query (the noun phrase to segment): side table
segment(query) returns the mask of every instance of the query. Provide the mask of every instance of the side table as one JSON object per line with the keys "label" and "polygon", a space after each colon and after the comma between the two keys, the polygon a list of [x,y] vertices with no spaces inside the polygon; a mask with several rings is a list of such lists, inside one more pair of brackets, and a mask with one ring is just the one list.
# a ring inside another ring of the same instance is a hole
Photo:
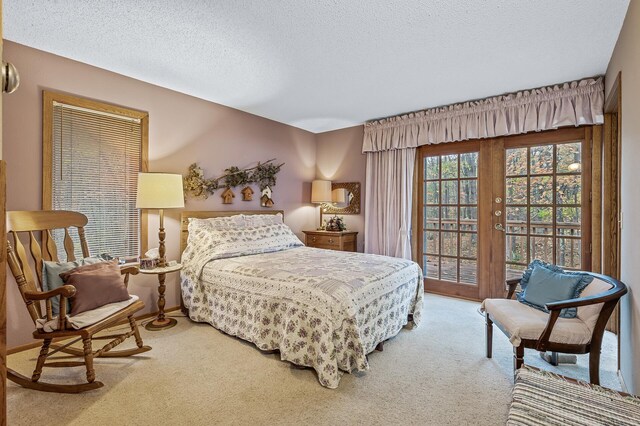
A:
{"label": "side table", "polygon": [[182,264],[178,263],[178,264],[161,268],[147,269],[140,269],[139,272],[143,274],[157,274],[159,283],[158,292],[158,315],[156,319],[146,324],[145,327],[147,330],[154,331],[171,328],[177,324],[177,320],[174,318],[166,318],[164,310],[165,304],[165,299],[164,294],[166,289],[165,282],[166,274],[168,273],[180,271],[182,268]]}

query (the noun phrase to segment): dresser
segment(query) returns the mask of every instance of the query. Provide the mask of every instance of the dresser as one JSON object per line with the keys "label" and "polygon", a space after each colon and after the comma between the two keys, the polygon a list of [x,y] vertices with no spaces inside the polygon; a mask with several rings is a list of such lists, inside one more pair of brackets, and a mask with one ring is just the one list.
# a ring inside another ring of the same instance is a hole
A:
{"label": "dresser", "polygon": [[311,247],[336,250],[341,251],[349,251],[353,252],[357,251],[357,236],[358,232],[352,231],[330,231],[314,230],[312,231],[302,231],[305,235],[305,242],[306,246]]}

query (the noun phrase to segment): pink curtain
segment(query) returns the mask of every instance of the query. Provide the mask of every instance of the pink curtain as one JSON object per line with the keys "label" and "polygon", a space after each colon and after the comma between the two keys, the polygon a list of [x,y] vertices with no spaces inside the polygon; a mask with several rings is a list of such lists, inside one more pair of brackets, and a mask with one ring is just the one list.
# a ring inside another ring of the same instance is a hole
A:
{"label": "pink curtain", "polygon": [[367,153],[366,175],[365,240],[365,252],[403,258],[411,259],[411,223],[413,180],[414,166],[416,151],[415,147],[406,149]]}
{"label": "pink curtain", "polygon": [[364,131],[363,152],[375,152],[395,149],[414,148],[423,145],[518,134],[553,129],[564,126],[577,126],[603,123],[604,86],[602,77],[595,79],[588,79],[509,94],[391,117],[366,123]]}
{"label": "pink curtain", "polygon": [[365,252],[411,259],[411,220],[414,165],[417,146],[508,135],[553,129],[563,126],[576,126],[603,123],[604,86],[602,78],[588,79],[504,95],[372,121],[365,124],[363,150],[367,155],[365,196]]}

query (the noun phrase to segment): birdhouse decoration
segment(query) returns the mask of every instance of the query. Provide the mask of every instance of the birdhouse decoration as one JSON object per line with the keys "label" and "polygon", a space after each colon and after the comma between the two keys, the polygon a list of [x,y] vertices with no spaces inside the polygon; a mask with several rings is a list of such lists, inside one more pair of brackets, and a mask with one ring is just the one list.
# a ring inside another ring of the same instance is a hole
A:
{"label": "birdhouse decoration", "polygon": [[224,192],[221,195],[221,196],[223,200],[223,204],[232,204],[233,200],[234,197],[235,199],[235,195],[231,189],[232,188],[226,188]]}
{"label": "birdhouse decoration", "polygon": [[272,192],[270,187],[266,186],[262,189],[261,194],[261,199],[260,199],[262,208],[263,207],[272,207],[274,204],[274,202],[271,197],[272,197]]}
{"label": "birdhouse decoration", "polygon": [[254,167],[243,168],[232,166],[226,168],[224,174],[216,178],[206,178],[202,169],[196,163],[190,164],[188,175],[183,179],[184,192],[187,197],[193,197],[205,199],[219,188],[225,188],[221,196],[224,204],[232,204],[235,197],[232,188],[243,188],[241,192],[243,201],[253,201],[254,190],[249,185],[255,184],[260,190],[260,203],[262,207],[272,207],[274,203],[272,196],[272,189],[276,184],[276,176],[284,163],[276,165],[273,158],[265,162],[260,162]]}
{"label": "birdhouse decoration", "polygon": [[242,200],[245,201],[252,201],[252,197],[254,193],[254,192],[251,187],[247,186],[248,187],[243,188],[241,192],[243,197]]}

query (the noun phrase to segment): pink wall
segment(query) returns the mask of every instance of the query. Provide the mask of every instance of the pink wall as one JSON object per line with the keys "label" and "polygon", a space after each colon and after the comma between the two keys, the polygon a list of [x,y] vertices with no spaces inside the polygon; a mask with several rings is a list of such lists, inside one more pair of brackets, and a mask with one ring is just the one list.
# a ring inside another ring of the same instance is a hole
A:
{"label": "pink wall", "polygon": [[624,23],[606,73],[607,95],[609,94],[619,72],[622,72],[621,85],[621,124],[621,211],[624,222],[620,223],[621,233],[621,280],[629,286],[629,294],[621,299],[620,306],[621,325],[620,330],[620,372],[629,392],[640,395],[640,282],[637,277],[640,272],[640,264],[638,260],[640,253],[640,222],[637,218],[637,213],[640,209],[640,196],[636,185],[640,178],[640,169],[638,165],[640,157],[640,81],[637,77],[640,73],[640,2],[636,1],[630,3]]}
{"label": "pink wall", "polygon": [[[318,179],[326,179],[335,182],[361,182],[361,211],[359,215],[344,215],[345,222],[349,230],[358,231],[358,251],[362,252],[364,248],[364,203],[365,199],[364,192],[366,157],[362,152],[362,146],[364,126],[357,126],[334,131],[317,134],[317,157],[316,174]],[[316,215],[320,214],[316,210]]]}
{"label": "pink wall", "polygon": [[[228,166],[248,166],[259,160],[274,158],[286,163],[279,174],[274,191],[275,208],[285,210],[285,222],[302,238],[302,229],[314,229],[317,211],[310,202],[310,182],[316,177],[316,135],[305,131],[74,61],[7,41],[4,45],[4,59],[16,65],[21,75],[21,88],[13,94],[4,96],[3,129],[4,144],[2,154],[7,163],[7,210],[37,210],[41,208],[42,151],[42,89],[48,89],[99,100],[149,112],[150,118],[149,152],[150,170],[185,174],[190,163],[198,162],[208,176],[218,176]],[[7,344],[9,348],[31,342],[32,323],[21,302],[13,279],[8,277]],[[185,210],[245,210],[260,209],[259,201],[243,202],[237,197],[232,205],[223,205],[218,192],[207,200],[187,200]],[[129,289],[145,302],[147,311],[156,311],[157,283],[154,277],[134,276]],[[177,259],[179,254],[179,211],[166,211],[166,218],[168,259]],[[350,146],[335,173],[340,180],[357,180],[364,182],[364,173],[356,173],[346,167],[344,161],[358,156]],[[177,306],[179,302],[178,273],[167,277],[167,307]],[[156,247],[158,222],[155,213],[149,220],[149,247]],[[320,136],[332,152],[341,147],[340,140],[330,136]],[[350,140],[358,135],[346,132]],[[327,158],[335,159],[331,152],[326,152]]]}

